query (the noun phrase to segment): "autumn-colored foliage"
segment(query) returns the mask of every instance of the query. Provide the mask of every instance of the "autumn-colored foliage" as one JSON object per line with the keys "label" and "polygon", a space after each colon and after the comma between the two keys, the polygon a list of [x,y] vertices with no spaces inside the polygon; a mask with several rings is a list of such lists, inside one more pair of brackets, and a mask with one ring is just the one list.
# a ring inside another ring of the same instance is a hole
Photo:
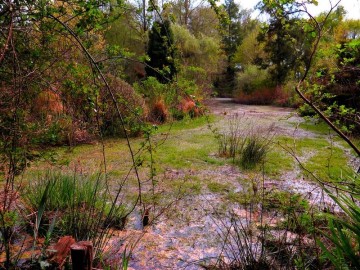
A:
{"label": "autumn-colored foliage", "polygon": [[201,115],[201,111],[197,105],[196,104],[194,100],[193,100],[189,97],[184,97],[180,102],[179,106],[179,110],[184,114],[188,114],[193,117],[197,117]]}
{"label": "autumn-colored foliage", "polygon": [[234,98],[235,101],[239,103],[247,104],[266,105],[279,105],[284,106],[289,104],[289,94],[288,94],[280,87],[276,87],[278,88],[266,88],[258,89],[253,92],[246,94],[248,93],[241,92],[236,96]]}
{"label": "autumn-colored foliage", "polygon": [[165,104],[165,102],[161,99],[157,101],[152,105],[149,117],[149,120],[158,123],[164,123],[168,119],[169,115],[168,109]]}

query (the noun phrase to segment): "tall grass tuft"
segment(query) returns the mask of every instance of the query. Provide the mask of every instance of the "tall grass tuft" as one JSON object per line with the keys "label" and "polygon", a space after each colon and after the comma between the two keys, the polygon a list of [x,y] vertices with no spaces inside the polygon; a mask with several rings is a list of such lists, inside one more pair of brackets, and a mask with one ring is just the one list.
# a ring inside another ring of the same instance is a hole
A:
{"label": "tall grass tuft", "polygon": [[243,168],[247,169],[251,169],[255,167],[258,164],[262,162],[265,158],[266,154],[268,150],[268,145],[263,141],[255,136],[250,136],[252,137],[249,137],[243,149],[244,150],[240,152],[240,164]]}
{"label": "tall grass tuft", "polygon": [[[50,221],[57,215],[56,222],[53,229],[53,234],[64,235],[72,235],[77,241],[84,240],[90,240],[94,243],[95,249],[100,252],[106,243],[106,239],[108,235],[110,227],[123,228],[128,214],[125,205],[117,201],[112,199],[108,191],[104,177],[101,174],[89,176],[73,175],[58,173],[48,172],[43,175],[39,175],[37,179],[30,184],[25,193],[24,200],[27,205],[35,211],[42,212],[42,222],[36,225],[39,234],[46,232],[49,227]],[[46,194],[46,200],[44,203],[44,194]],[[41,209],[38,209],[39,205],[43,205]]]}
{"label": "tall grass tuft", "polygon": [[235,114],[228,117],[228,121],[226,126],[222,131],[215,130],[213,131],[218,142],[219,148],[219,155],[225,157],[229,157],[234,159],[239,151],[241,151],[244,145],[246,137],[246,129],[242,125],[247,121],[244,119],[244,115]]}
{"label": "tall grass tuft", "polygon": [[226,126],[221,130],[216,129],[212,130],[218,142],[219,150],[219,156],[232,158],[234,163],[237,163],[245,169],[252,169],[257,165],[264,161],[274,134],[274,125],[264,127],[256,126],[243,115],[234,114],[229,116]]}

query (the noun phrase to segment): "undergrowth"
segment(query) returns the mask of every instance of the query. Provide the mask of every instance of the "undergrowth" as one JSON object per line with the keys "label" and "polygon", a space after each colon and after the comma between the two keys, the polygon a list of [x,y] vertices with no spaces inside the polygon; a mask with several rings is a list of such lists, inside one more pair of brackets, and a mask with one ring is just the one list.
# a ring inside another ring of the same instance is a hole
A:
{"label": "undergrowth", "polygon": [[[109,228],[114,227],[119,229],[123,229],[130,210],[123,202],[112,197],[107,187],[106,179],[100,174],[87,176],[75,174],[71,175],[54,172],[47,172],[44,174],[40,175],[30,183],[26,189],[23,199],[28,208],[30,218],[29,223],[38,223],[37,230],[37,234],[44,237],[48,232],[51,225],[52,237],[55,238],[65,235],[72,235],[76,241],[89,240],[93,242],[97,256],[105,246],[108,239]],[[34,216],[30,214],[36,212],[41,212],[41,216]],[[32,221],[32,217],[38,217]]]}

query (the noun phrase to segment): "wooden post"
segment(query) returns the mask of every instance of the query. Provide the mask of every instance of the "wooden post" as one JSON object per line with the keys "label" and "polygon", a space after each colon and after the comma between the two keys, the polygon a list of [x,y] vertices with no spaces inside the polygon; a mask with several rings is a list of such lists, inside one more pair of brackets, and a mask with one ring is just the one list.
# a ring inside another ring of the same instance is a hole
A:
{"label": "wooden post", "polygon": [[71,245],[71,252],[72,266],[73,270],[92,270],[93,252],[93,246],[91,242],[89,241],[81,241]]}

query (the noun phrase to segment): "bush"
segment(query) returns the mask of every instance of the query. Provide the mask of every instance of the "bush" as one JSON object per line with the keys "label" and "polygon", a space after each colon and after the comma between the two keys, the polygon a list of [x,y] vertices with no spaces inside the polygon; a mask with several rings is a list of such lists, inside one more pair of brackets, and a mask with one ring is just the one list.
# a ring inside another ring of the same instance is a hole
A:
{"label": "bush", "polygon": [[123,119],[125,126],[123,127],[116,107],[109,92],[106,89],[102,95],[101,112],[101,129],[103,134],[113,136],[124,136],[124,128],[129,132],[129,135],[136,136],[141,132],[141,127],[147,111],[144,99],[126,82],[114,76],[108,75],[108,80],[110,87],[113,92],[117,102],[118,107]]}
{"label": "bush", "polygon": [[268,71],[263,69],[259,69],[259,68],[253,65],[250,65],[245,68],[244,72],[238,73],[237,76],[237,81],[236,90],[242,93],[246,94],[250,94],[256,90],[259,89],[271,86],[272,84],[270,83]]}
{"label": "bush", "polygon": [[314,110],[306,103],[304,104],[298,108],[298,111],[299,115],[303,117],[308,116],[315,116],[316,114]]}
{"label": "bush", "polygon": [[250,94],[243,93],[241,92],[237,94],[234,98],[235,102],[242,103],[242,104],[259,105],[268,105],[273,104],[275,100],[274,95],[275,97],[274,89],[268,88],[262,88],[264,89],[259,89],[255,90]]}
{"label": "bush", "polygon": [[195,94],[200,92],[197,86],[193,81],[180,78],[179,81],[169,84],[163,84],[159,82],[153,77],[149,77],[140,84],[135,84],[134,86],[136,90],[144,96],[149,108],[149,112],[146,118],[150,121],[158,123],[163,123],[168,120],[171,116],[174,118],[179,120],[183,118],[187,115],[194,117],[202,115],[202,112],[199,99],[195,99],[194,93]]}
{"label": "bush", "polygon": [[295,101],[294,94],[292,94],[293,82],[288,82],[290,83],[283,86],[275,86],[271,81],[267,70],[260,69],[255,66],[251,65],[246,67],[244,72],[237,74],[237,85],[233,95],[235,101],[240,103],[247,104],[268,105],[272,104],[282,106],[290,106],[294,105]]}
{"label": "bush", "polygon": [[164,123],[167,121],[168,117],[168,110],[163,100],[161,99],[152,104],[152,105],[150,113],[148,119],[153,122],[158,123]]}

